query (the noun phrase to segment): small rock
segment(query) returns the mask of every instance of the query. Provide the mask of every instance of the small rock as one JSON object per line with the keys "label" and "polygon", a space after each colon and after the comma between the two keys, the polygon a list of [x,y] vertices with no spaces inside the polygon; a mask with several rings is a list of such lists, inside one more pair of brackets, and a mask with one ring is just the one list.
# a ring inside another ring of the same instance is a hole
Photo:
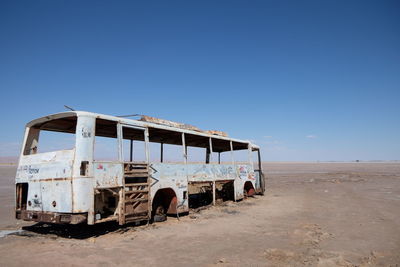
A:
{"label": "small rock", "polygon": [[370,254],[372,258],[376,258],[377,257],[376,252],[373,251],[372,250]]}
{"label": "small rock", "polygon": [[225,263],[226,261],[226,259],[225,258],[221,258],[217,261],[220,263]]}

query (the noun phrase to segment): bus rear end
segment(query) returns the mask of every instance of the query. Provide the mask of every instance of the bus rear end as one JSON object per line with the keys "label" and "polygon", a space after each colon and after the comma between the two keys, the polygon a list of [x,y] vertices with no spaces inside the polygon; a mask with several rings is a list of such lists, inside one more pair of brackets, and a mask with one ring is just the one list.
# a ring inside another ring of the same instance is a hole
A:
{"label": "bus rear end", "polygon": [[93,144],[93,140],[90,134],[93,130],[91,118],[79,117],[73,112],[67,112],[41,118],[28,123],[25,131],[25,135],[16,175],[16,218],[29,221],[52,223],[60,223],[75,224],[87,222],[88,215],[92,202],[90,191],[92,190],[90,175],[91,173],[89,166],[91,161],[90,148]]}

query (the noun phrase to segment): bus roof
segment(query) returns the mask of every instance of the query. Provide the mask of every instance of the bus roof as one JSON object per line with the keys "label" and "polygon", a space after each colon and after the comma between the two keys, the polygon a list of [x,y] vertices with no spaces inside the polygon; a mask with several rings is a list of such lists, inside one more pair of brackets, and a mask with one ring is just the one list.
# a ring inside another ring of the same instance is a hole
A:
{"label": "bus roof", "polygon": [[[88,117],[92,117],[103,120],[112,121],[122,124],[131,125],[148,128],[160,129],[168,131],[185,133],[187,134],[205,137],[209,137],[216,139],[230,141],[237,143],[246,144],[250,144],[253,150],[259,149],[259,147],[247,140],[243,140],[231,138],[227,136],[224,136],[223,132],[217,131],[203,131],[193,126],[188,125],[190,127],[179,127],[179,125],[186,125],[186,124],[175,123],[178,126],[174,126],[174,122],[169,124],[155,123],[159,120],[162,122],[171,122],[169,121],[154,118],[146,116],[147,119],[142,120],[138,120],[96,113],[83,111],[69,111],[49,115],[33,120],[26,124],[27,127],[31,127],[35,126],[39,127],[44,130],[54,130],[47,123],[53,120],[61,121],[57,124],[67,124],[68,121],[67,118],[84,116]],[[64,131],[68,132],[68,128],[62,129],[61,127],[60,131]]]}

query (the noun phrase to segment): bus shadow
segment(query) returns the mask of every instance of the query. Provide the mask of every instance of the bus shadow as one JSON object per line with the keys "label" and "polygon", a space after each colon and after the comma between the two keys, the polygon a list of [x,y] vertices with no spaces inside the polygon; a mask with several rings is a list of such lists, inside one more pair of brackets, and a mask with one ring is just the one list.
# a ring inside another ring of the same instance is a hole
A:
{"label": "bus shadow", "polygon": [[90,238],[97,237],[111,233],[118,233],[122,234],[129,231],[134,230],[136,228],[147,224],[147,222],[143,222],[139,224],[132,223],[120,226],[117,222],[105,222],[100,224],[90,225],[83,224],[73,225],[62,225],[41,223],[37,223],[30,226],[26,226],[22,227],[22,231],[14,234],[20,236],[32,237],[39,236],[47,236],[54,239],[58,238],[79,239],[86,239]]}

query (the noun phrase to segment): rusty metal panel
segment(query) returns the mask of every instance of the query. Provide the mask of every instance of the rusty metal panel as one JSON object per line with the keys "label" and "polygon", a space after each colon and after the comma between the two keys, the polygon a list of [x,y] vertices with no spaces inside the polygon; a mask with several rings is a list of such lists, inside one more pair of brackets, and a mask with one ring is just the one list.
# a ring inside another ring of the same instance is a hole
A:
{"label": "rusty metal panel", "polygon": [[208,130],[204,132],[211,135],[216,135],[226,137],[229,135],[225,132],[217,130]]}
{"label": "rusty metal panel", "polygon": [[201,131],[200,129],[192,125],[176,122],[175,122],[168,120],[152,117],[150,116],[142,115],[140,120],[142,121],[149,122],[157,124],[165,125],[167,126],[174,127],[178,128],[191,130],[196,131]]}
{"label": "rusty metal panel", "polygon": [[195,126],[183,123],[176,122],[168,120],[142,115],[140,121],[148,122],[161,125],[188,130],[205,133],[211,135],[213,135],[226,137],[229,135],[225,132],[224,132],[216,130],[208,130],[206,131],[202,130]]}
{"label": "rusty metal panel", "polygon": [[28,211],[24,210],[19,214],[19,218],[28,221],[44,222],[53,223],[64,223],[77,224],[81,223],[85,221],[87,217],[86,214],[78,214],[62,213],[48,212]]}
{"label": "rusty metal panel", "polygon": [[122,179],[123,181],[123,164],[121,163],[107,162],[95,162],[93,165],[94,168],[95,186],[97,188],[113,187],[122,186],[123,184]]}

